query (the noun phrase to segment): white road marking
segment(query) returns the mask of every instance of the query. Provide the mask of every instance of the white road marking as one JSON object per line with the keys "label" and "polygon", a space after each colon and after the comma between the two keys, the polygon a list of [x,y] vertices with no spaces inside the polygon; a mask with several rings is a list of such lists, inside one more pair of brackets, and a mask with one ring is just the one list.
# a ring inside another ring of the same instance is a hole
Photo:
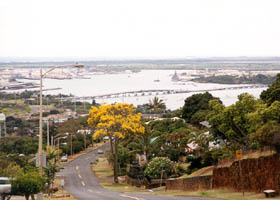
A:
{"label": "white road marking", "polygon": [[91,158],[89,157],[87,158],[85,159],[88,160]]}
{"label": "white road marking", "polygon": [[95,193],[100,194],[102,192],[96,191],[95,192]]}
{"label": "white road marking", "polygon": [[76,166],[76,170],[79,170],[79,166]]}
{"label": "white road marking", "polygon": [[122,194],[121,196],[120,194],[120,196],[129,198],[137,200],[145,200],[147,199],[135,197]]}
{"label": "white road marking", "polygon": [[85,185],[85,184],[82,180],[81,182],[84,187]]}
{"label": "white road marking", "polygon": [[79,173],[78,175],[81,180],[82,178],[80,174]]}
{"label": "white road marking", "polygon": [[90,189],[88,189],[88,191],[93,193],[94,192]]}

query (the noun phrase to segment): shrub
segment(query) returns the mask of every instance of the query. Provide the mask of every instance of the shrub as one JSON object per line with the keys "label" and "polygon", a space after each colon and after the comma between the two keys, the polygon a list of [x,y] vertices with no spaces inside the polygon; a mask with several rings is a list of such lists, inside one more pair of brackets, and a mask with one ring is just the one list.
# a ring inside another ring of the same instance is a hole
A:
{"label": "shrub", "polygon": [[51,109],[50,114],[58,114],[61,113],[57,110],[52,110]]}
{"label": "shrub", "polygon": [[185,165],[181,164],[176,164],[174,168],[175,172],[178,176],[182,176],[184,174],[188,173],[188,168],[186,164]]}
{"label": "shrub", "polygon": [[150,177],[151,178],[159,178],[161,177],[161,173],[162,169],[164,169],[167,176],[169,176],[173,173],[173,169],[174,163],[167,158],[165,157],[155,157],[148,163],[146,168],[144,172],[145,175]]}

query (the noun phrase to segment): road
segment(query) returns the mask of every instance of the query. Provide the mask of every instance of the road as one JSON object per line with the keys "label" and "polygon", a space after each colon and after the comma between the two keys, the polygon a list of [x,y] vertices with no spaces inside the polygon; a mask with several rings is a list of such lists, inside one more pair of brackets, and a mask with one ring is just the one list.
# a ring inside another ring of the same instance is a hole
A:
{"label": "road", "polygon": [[[94,154],[98,150],[94,150],[81,156],[75,160],[67,164],[65,168],[60,172],[59,171],[58,176],[62,176],[65,177],[65,186],[64,188],[76,198],[80,200],[211,200],[208,198],[183,197],[177,197],[163,196],[147,194],[138,194],[124,193],[108,190],[99,185],[97,178],[92,171],[90,163],[95,161],[100,155]],[[108,146],[105,145],[99,148],[104,151]]]}

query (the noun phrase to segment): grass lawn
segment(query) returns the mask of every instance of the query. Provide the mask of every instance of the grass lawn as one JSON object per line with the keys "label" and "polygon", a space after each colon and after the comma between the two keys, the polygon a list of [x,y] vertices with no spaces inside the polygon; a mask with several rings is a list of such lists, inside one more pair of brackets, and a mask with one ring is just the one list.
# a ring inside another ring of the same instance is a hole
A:
{"label": "grass lawn", "polygon": [[15,104],[19,105],[24,106],[24,100],[20,99],[15,99],[17,100],[12,99],[10,100],[4,100],[3,103],[11,104]]}
{"label": "grass lawn", "polygon": [[6,107],[0,106],[0,114],[1,112],[4,113],[5,115],[20,114],[25,114],[30,112],[31,110],[31,108],[27,105],[11,104],[11,105]]}

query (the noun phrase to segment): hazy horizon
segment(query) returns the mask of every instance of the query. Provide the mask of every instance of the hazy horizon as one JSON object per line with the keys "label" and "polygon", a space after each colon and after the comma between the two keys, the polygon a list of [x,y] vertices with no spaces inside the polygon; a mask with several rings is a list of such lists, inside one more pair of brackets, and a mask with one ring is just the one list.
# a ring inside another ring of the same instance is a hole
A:
{"label": "hazy horizon", "polygon": [[187,0],[132,0],[105,0],[101,1],[89,0],[80,1],[76,0],[24,0],[12,0],[6,1],[0,0],[0,57],[43,58],[72,58],[79,59],[84,58],[107,59],[152,59],[198,57],[237,57],[241,56],[256,57],[268,57],[280,56],[280,29],[278,25],[280,0]]}
{"label": "hazy horizon", "polygon": [[224,56],[202,57],[197,57],[193,56],[183,57],[105,57],[97,57],[99,58],[93,57],[15,57],[17,56],[11,57],[13,56],[7,57],[1,57],[0,55],[0,62],[54,62],[87,61],[143,61],[148,60],[155,61],[159,60],[160,61],[169,60],[174,61],[178,60],[187,61],[197,61],[202,60],[225,61],[229,60],[244,61],[248,61],[253,60],[251,61],[265,60],[269,61],[270,60],[275,60],[280,61],[280,56]]}

